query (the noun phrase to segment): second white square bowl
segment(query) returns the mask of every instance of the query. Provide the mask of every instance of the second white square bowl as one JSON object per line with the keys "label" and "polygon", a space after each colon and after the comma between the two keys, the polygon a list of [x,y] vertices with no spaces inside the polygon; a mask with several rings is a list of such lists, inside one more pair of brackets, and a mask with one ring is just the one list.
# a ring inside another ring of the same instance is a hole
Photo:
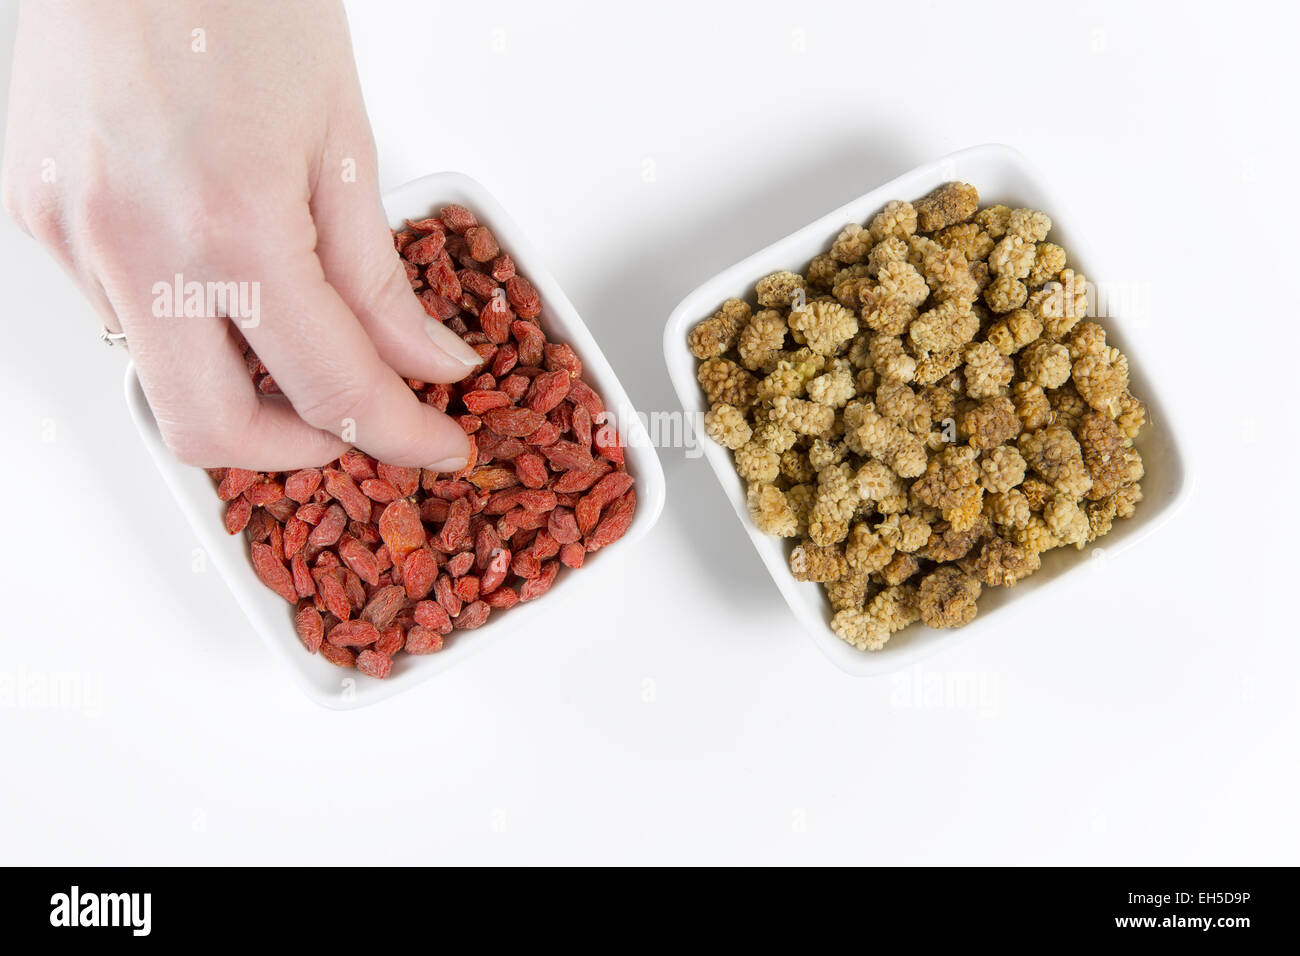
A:
{"label": "second white square bowl", "polygon": [[[1124,338],[1125,315],[1099,317],[1110,341],[1130,358],[1132,392],[1148,406],[1148,421],[1135,443],[1145,462],[1144,497],[1132,518],[1115,521],[1114,529],[1089,550],[1057,549],[1044,555],[1042,569],[1012,589],[985,588],[975,621],[960,630],[939,631],[916,624],[894,636],[881,652],[860,652],[840,640],[828,627],[832,611],[820,585],[796,581],[788,568],[788,542],[759,532],[748,512],[744,483],[737,475],[730,452],[703,435],[699,437],[708,460],[754,546],[799,622],[827,657],[846,672],[859,675],[883,674],[913,663],[954,643],[1005,628],[1041,629],[1031,610],[1044,591],[1067,572],[1086,573],[1086,564],[1112,556],[1136,544],[1173,516],[1191,492],[1171,415],[1149,378],[1141,355],[1132,353]],[[669,317],[664,336],[665,360],[679,400],[696,428],[709,408],[696,379],[697,362],[685,343],[690,327],[711,315],[728,297],[749,298],[756,280],[777,270],[802,270],[813,257],[826,251],[836,235],[848,223],[863,224],[891,199],[916,200],[943,183],[958,180],[972,183],[979,189],[981,206],[996,203],[1042,210],[1053,219],[1051,239],[1066,249],[1071,266],[1095,282],[1107,279],[1089,272],[1087,254],[1070,230],[1070,219],[1023,157],[1009,146],[988,145],[969,148],[918,167],[848,203],[709,279],[686,297]]]}

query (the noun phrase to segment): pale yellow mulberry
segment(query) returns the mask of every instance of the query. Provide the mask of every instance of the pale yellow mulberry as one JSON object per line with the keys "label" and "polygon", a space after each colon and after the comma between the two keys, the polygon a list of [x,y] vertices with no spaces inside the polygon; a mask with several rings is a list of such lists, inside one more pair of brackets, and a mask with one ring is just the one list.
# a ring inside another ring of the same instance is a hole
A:
{"label": "pale yellow mulberry", "polygon": [[981,591],[980,581],[952,565],[943,565],[925,576],[920,582],[918,604],[921,619],[927,626],[935,628],[952,628],[966,625],[975,617],[977,609],[976,603]]}
{"label": "pale yellow mulberry", "polygon": [[1090,531],[1088,518],[1075,499],[1063,494],[1057,494],[1046,503],[1043,513],[1043,519],[1051,533],[1064,545],[1072,544],[1081,549],[1088,539]]}
{"label": "pale yellow mulberry", "polygon": [[808,303],[804,308],[791,310],[788,322],[790,328],[801,334],[808,347],[818,354],[830,355],[847,346],[858,330],[858,321],[856,315],[834,300],[819,299]]}
{"label": "pale yellow mulberry", "polygon": [[765,309],[753,315],[740,334],[737,345],[737,351],[744,367],[752,371],[770,372],[775,368],[786,340],[787,328],[785,317],[777,310]]}
{"label": "pale yellow mulberry", "polygon": [[857,395],[855,379],[848,361],[836,360],[828,371],[810,381],[807,386],[807,395],[810,400],[832,408],[840,408]]}
{"label": "pale yellow mulberry", "polygon": [[1041,560],[1037,551],[1025,549],[1002,537],[995,536],[985,539],[972,570],[984,585],[996,587],[1011,587],[1040,568]]}
{"label": "pale yellow mulberry", "polygon": [[1060,273],[1065,267],[1067,260],[1066,254],[1063,248],[1053,243],[1039,242],[1035,249],[1035,256],[1033,266],[1027,279],[1027,283],[1031,289],[1037,289],[1052,281],[1056,280]]}
{"label": "pale yellow mulberry", "polygon": [[1027,465],[1023,457],[1015,447],[1010,445],[1000,445],[982,453],[979,463],[981,484],[989,493],[1002,493],[1013,489],[1025,479]]}
{"label": "pale yellow mulberry", "polygon": [[1078,392],[1088,404],[1114,418],[1123,410],[1129,375],[1127,358],[1115,348],[1106,348],[1098,352],[1085,355],[1073,364],[1073,381]]}
{"label": "pale yellow mulberry", "polygon": [[752,406],[757,397],[758,384],[753,375],[735,363],[725,358],[711,358],[701,363],[697,372],[697,377],[710,404],[725,403],[744,410]]}
{"label": "pale yellow mulberry", "polygon": [[966,394],[973,399],[986,399],[1005,394],[1015,372],[1014,364],[1010,358],[1001,354],[995,346],[986,341],[969,343],[964,349]]}
{"label": "pale yellow mulberry", "polygon": [[793,537],[798,531],[798,520],[784,493],[774,485],[769,483],[756,482],[749,485],[747,493],[747,503],[751,516],[759,530],[766,534],[782,537]]}
{"label": "pale yellow mulberry", "polygon": [[908,333],[909,339],[915,349],[925,352],[940,352],[963,346],[973,339],[979,328],[979,319],[969,307],[963,308],[961,304],[951,300],[940,303],[933,308],[921,314],[912,322]]}
{"label": "pale yellow mulberry", "polygon": [[872,244],[870,233],[859,224],[854,223],[845,226],[833,243],[829,254],[837,261],[843,263],[858,263],[864,261]]}
{"label": "pale yellow mulberry", "polygon": [[1035,471],[1060,492],[1073,498],[1081,497],[1091,486],[1092,480],[1085,469],[1079,444],[1068,428],[1055,423],[1035,431],[1022,434],[1018,438],[1019,449],[1028,466]]}
{"label": "pale yellow mulberry", "polygon": [[837,580],[847,572],[848,566],[842,549],[835,546],[820,546],[811,541],[802,541],[792,549],[789,559],[789,566],[794,577],[801,581],[825,582]]}
{"label": "pale yellow mulberry", "polygon": [[754,287],[759,306],[780,308],[789,307],[793,302],[805,298],[807,283],[803,276],[787,271],[778,271],[759,280]]}
{"label": "pale yellow mulberry", "polygon": [[1001,314],[1009,312],[1025,304],[1028,292],[1024,284],[1010,274],[1003,274],[993,279],[985,289],[983,293],[984,300],[995,313]]}
{"label": "pale yellow mulberry", "polygon": [[751,441],[736,450],[734,454],[735,464],[738,474],[748,482],[773,483],[780,474],[780,457],[775,453]]}
{"label": "pale yellow mulberry", "polygon": [[878,287],[886,301],[919,307],[931,293],[925,279],[910,263],[899,261],[892,261],[885,264],[880,268],[877,279]]}
{"label": "pale yellow mulberry", "polygon": [[1013,233],[1006,236],[998,242],[988,257],[989,270],[998,277],[1010,276],[1016,279],[1024,279],[1030,274],[1035,258],[1035,248],[1033,242],[1028,242],[1019,235]]}
{"label": "pale yellow mulberry", "polygon": [[1014,529],[1024,528],[1028,524],[1031,514],[1027,497],[1017,487],[1005,491],[986,496],[986,510],[991,521],[999,525]]}
{"label": "pale yellow mulberry", "polygon": [[695,357],[702,360],[720,357],[736,345],[742,329],[749,319],[751,311],[749,305],[742,300],[733,298],[727,300],[713,316],[697,324],[688,335],[688,346]]}
{"label": "pale yellow mulberry", "polygon": [[707,434],[720,445],[732,450],[738,449],[750,440],[752,432],[751,428],[743,412],[734,406],[724,403],[714,404],[705,417],[705,429]]}
{"label": "pale yellow mulberry", "polygon": [[1066,346],[1044,339],[1038,339],[1024,348],[1019,359],[1019,369],[1023,379],[1046,388],[1058,388],[1071,377],[1071,365],[1069,351]]}
{"label": "pale yellow mulberry", "polygon": [[954,224],[963,222],[975,215],[978,207],[978,191],[972,184],[961,182],[950,182],[939,187],[914,204],[919,231],[934,232]]}
{"label": "pale yellow mulberry", "polygon": [[889,202],[869,221],[868,228],[871,239],[878,243],[890,238],[905,239],[916,232],[918,223],[917,212],[910,202],[894,200]]}
{"label": "pale yellow mulberry", "polygon": [[834,409],[813,402],[786,396],[778,396],[772,399],[771,408],[771,420],[790,428],[798,434],[813,436],[820,436],[828,433],[832,426],[835,415]]}
{"label": "pale yellow mulberry", "polygon": [[1008,231],[1030,243],[1038,243],[1044,241],[1049,233],[1052,225],[1051,218],[1041,211],[1025,208],[1018,208],[1011,211],[1007,224]]}
{"label": "pale yellow mulberry", "polygon": [[848,534],[849,524],[856,510],[860,500],[857,494],[853,467],[846,463],[826,467],[819,472],[816,497],[809,515],[808,524],[809,536],[815,544],[832,545],[843,541]]}

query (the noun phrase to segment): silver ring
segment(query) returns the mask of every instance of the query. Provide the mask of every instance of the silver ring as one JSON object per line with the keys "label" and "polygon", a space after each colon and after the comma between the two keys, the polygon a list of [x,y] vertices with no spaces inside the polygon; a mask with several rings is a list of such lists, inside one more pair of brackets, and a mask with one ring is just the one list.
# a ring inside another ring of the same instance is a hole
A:
{"label": "silver ring", "polygon": [[126,334],[122,332],[111,332],[107,327],[103,327],[99,338],[111,348],[120,342],[125,347]]}

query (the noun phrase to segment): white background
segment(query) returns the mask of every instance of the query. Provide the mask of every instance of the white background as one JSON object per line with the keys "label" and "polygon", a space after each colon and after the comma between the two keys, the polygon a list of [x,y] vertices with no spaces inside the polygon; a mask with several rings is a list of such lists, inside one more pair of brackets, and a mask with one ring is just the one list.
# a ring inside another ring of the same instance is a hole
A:
{"label": "white background", "polygon": [[[728,264],[913,165],[966,145],[999,140],[1024,150],[1081,218],[1071,228],[1129,271],[1110,279],[1151,281],[1156,309],[1148,328],[1128,335],[1169,403],[1182,410],[1196,497],[1173,523],[1096,575],[1063,578],[1026,628],[963,642],[896,678],[854,679],[835,670],[796,627],[702,460],[664,450],[670,501],[661,522],[601,591],[549,618],[546,632],[507,639],[412,693],[361,712],[329,713],[303,699],[254,636],[216,573],[191,570],[195,540],[139,444],[119,394],[123,357],[96,342],[97,321],[49,258],[7,221],[0,228],[2,466],[0,470],[0,672],[15,678],[75,670],[102,682],[102,713],[0,703],[0,861],[29,863],[460,862],[1299,863],[1296,672],[1297,345],[1294,13],[1237,3],[1151,10],[1139,5],[657,2],[632,5],[364,3],[350,7],[356,52],[388,187],[438,168],[465,170],[495,193],[537,243],[642,409],[674,408],[658,342],[667,313],[690,288]],[[505,110],[456,106],[463,91]]]}

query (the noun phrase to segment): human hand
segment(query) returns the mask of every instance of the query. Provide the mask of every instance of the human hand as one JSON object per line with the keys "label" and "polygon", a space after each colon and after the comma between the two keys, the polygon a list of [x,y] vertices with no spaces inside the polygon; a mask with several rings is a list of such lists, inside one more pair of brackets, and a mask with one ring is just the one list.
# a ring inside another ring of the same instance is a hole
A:
{"label": "human hand", "polygon": [[[246,0],[142,0],[124,5],[74,0],[22,4],[17,35],[4,163],[4,202],[9,214],[60,261],[95,305],[110,331],[124,330],[142,385],[167,443],[180,459],[195,465],[285,470],[328,462],[351,444],[386,462],[449,471],[463,466],[469,443],[457,423],[417,399],[403,381],[457,382],[479,362],[475,351],[423,311],[399,263],[379,200],[375,150],[354,67],[344,13],[338,3]],[[220,309],[205,295],[203,315],[186,317],[184,305],[163,292],[179,277],[220,291],[223,283],[248,283]],[[283,395],[260,395],[240,352],[240,332],[265,364]]]}

